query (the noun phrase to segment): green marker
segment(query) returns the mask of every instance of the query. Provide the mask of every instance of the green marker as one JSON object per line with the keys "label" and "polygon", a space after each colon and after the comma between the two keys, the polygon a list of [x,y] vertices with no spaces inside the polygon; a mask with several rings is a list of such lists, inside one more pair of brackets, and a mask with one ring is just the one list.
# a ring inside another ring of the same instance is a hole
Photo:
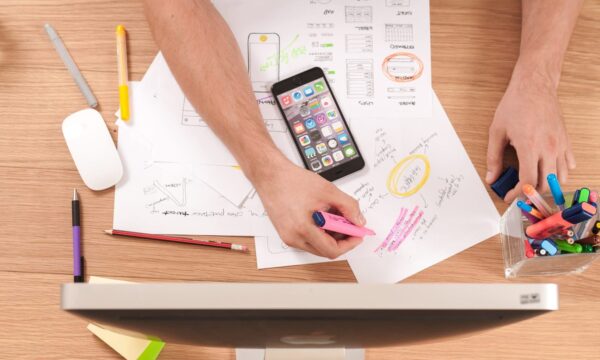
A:
{"label": "green marker", "polygon": [[594,253],[595,251],[595,249],[593,245],[589,244],[582,244],[582,252],[585,253]]}
{"label": "green marker", "polygon": [[589,188],[581,188],[579,192],[578,203],[582,203],[587,202],[589,201],[590,193],[590,192]]}
{"label": "green marker", "polygon": [[577,253],[581,253],[582,251],[582,245],[577,243],[571,245],[565,240],[554,240],[557,246],[561,251],[562,252]]}

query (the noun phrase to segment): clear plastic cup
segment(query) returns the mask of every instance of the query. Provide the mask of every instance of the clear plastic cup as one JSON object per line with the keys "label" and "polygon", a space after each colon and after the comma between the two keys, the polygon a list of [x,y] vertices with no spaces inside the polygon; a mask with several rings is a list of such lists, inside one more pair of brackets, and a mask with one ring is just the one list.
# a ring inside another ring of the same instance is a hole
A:
{"label": "clear plastic cup", "polygon": [[[537,256],[529,259],[525,255],[524,241],[528,239],[525,234],[525,226],[526,219],[522,214],[521,209],[516,206],[517,200],[515,200],[503,215],[500,221],[500,230],[504,262],[505,274],[506,279],[522,276],[560,275],[583,272],[592,262],[600,257],[600,249],[594,253],[583,253],[563,254],[552,256]],[[567,199],[567,203],[571,203],[572,193],[564,194]],[[554,203],[551,196],[544,196],[548,203],[553,205]],[[588,221],[596,221],[600,219],[600,214],[598,214]]]}

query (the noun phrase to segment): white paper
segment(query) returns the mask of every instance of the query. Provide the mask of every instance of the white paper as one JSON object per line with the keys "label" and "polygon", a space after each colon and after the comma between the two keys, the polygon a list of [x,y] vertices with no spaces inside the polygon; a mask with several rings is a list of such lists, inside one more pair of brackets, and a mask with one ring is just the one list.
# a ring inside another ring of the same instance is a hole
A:
{"label": "white paper", "polygon": [[176,144],[178,136],[193,140],[190,136],[186,137],[172,131],[174,126],[163,121],[160,112],[156,111],[156,104],[152,95],[152,86],[157,86],[153,82],[153,72],[157,72],[152,66],[161,64],[156,59],[141,83],[135,82],[130,82],[130,99],[131,117],[128,122],[118,122],[119,126],[125,126],[131,135],[139,141],[143,141],[149,150],[145,155],[147,160],[156,164],[172,164],[176,163],[189,168],[195,178],[200,180],[228,200],[234,205],[240,207],[252,189],[252,184],[247,179],[239,167],[230,165],[209,165],[198,162],[189,163],[189,158],[159,156],[155,156],[157,146],[152,139],[152,133],[161,134],[165,138],[169,138],[175,148],[182,149]]}
{"label": "white paper", "polygon": [[[190,164],[191,166],[214,165],[224,165],[237,166],[237,161],[227,148],[196,112],[181,90],[161,53],[159,53],[148,70],[143,81],[144,90],[147,96],[144,102],[145,106],[152,109],[153,116],[148,119],[148,124],[140,129],[142,135],[152,143],[152,158],[156,161],[176,161]],[[256,93],[257,103],[263,115],[265,123],[276,145],[290,158],[299,158],[292,144],[288,130],[271,95],[267,93]],[[230,96],[227,94],[217,94],[217,96]]]}
{"label": "white paper", "polygon": [[132,108],[131,118],[128,123],[119,122],[119,153],[125,169],[124,176],[116,187],[113,226],[116,229],[161,234],[185,234],[242,236],[263,234],[256,231],[253,218],[264,215],[234,205],[195,176],[187,165],[174,162],[155,162],[149,157],[151,146],[143,137],[136,136],[134,128],[146,120],[138,110],[136,97],[138,84],[134,82],[130,83]]}
{"label": "white paper", "polygon": [[344,112],[349,119],[365,117],[406,118],[431,117],[432,102],[429,15],[429,0],[330,0],[326,1],[314,0],[281,1],[277,0],[214,0],[213,2],[232,30],[247,64],[254,90],[267,92],[271,84],[318,65],[324,69]]}
{"label": "white paper", "polygon": [[349,255],[349,263],[358,281],[369,283],[395,283],[462,251],[498,233],[500,217],[495,207],[443,109],[438,99],[434,96],[434,116],[430,119],[417,119],[394,122],[363,122],[356,124],[353,130],[360,134],[363,155],[368,159],[370,166],[369,176],[359,180],[359,184],[349,184],[344,190],[359,199],[361,208],[368,221],[368,227],[376,230],[377,236],[367,239]]}

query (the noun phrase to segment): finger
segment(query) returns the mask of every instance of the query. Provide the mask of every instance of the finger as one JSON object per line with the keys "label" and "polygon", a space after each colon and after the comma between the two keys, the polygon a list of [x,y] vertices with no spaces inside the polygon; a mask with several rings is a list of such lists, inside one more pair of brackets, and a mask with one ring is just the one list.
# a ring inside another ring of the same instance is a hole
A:
{"label": "finger", "polygon": [[566,159],[566,152],[564,155],[560,155],[557,159],[557,176],[560,184],[566,184],[568,177],[568,171],[569,171]]}
{"label": "finger", "polygon": [[505,195],[504,200],[506,203],[510,203],[516,199],[521,193],[522,182],[518,182],[516,186]]}
{"label": "finger", "polygon": [[519,180],[521,186],[527,184],[531,184],[535,188],[538,184],[538,171],[539,167],[538,164],[540,160],[538,156],[530,152],[530,149],[526,148],[517,148],[517,155],[519,163]]}
{"label": "finger", "polygon": [[342,254],[346,253],[350,251],[360,244],[363,240],[363,238],[355,237],[349,237],[343,240],[338,240],[337,243],[338,248]]}
{"label": "finger", "polygon": [[571,149],[570,143],[569,145],[566,154],[566,159],[567,165],[569,170],[574,170],[576,167],[576,162],[575,157]]}
{"label": "finger", "polygon": [[366,220],[362,214],[359,205],[358,201],[349,195],[335,187],[335,190],[331,193],[332,196],[330,201],[331,205],[335,207],[345,218],[349,220],[354,224],[359,226],[363,226],[366,224]]}
{"label": "finger", "polygon": [[548,191],[549,187],[547,181],[546,182],[547,175],[551,173],[556,174],[557,159],[551,156],[540,159],[539,166],[539,176],[538,174],[539,183],[537,187],[538,192],[542,194]]}
{"label": "finger", "polygon": [[324,231],[320,229],[315,226],[312,226],[308,229],[307,229],[305,241],[310,245],[317,251],[317,255],[331,259],[337,258],[341,253],[339,249],[336,241],[329,235]]}
{"label": "finger", "polygon": [[505,148],[508,143],[508,140],[503,130],[497,130],[493,128],[490,128],[487,152],[487,171],[485,181],[489,184],[491,184],[498,178],[502,171],[503,165],[503,156]]}

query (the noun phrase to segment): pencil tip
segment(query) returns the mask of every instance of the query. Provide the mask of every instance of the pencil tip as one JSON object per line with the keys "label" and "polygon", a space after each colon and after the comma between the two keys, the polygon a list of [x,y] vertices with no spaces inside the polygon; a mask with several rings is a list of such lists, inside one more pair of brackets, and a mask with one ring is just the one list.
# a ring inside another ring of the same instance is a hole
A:
{"label": "pencil tip", "polygon": [[105,233],[108,234],[112,235],[112,230],[104,230]]}
{"label": "pencil tip", "polygon": [[76,190],[74,187],[73,192],[73,199],[74,201],[78,200],[78,195]]}

